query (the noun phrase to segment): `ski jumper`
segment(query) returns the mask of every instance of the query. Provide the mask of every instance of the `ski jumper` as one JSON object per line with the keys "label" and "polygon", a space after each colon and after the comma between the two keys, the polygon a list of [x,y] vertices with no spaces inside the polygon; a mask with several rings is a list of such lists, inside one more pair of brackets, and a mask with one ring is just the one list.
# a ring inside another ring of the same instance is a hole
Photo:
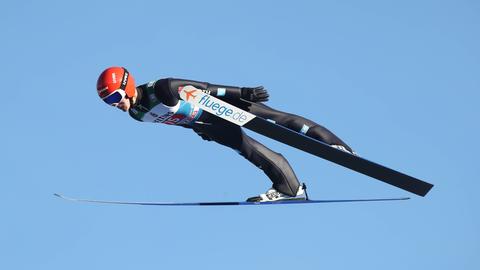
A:
{"label": "ski jumper", "polygon": [[262,118],[267,119],[285,127],[331,145],[343,145],[347,150],[352,151],[350,147],[326,128],[312,121],[300,116],[276,110],[261,103],[250,102],[242,99],[242,88],[232,86],[216,85],[208,83],[181,79],[167,78],[147,83],[137,87],[138,97],[136,102],[132,106],[129,111],[130,116],[139,121],[178,125],[193,130],[205,140],[217,142],[233,149],[263,171],[273,183],[273,187],[280,192],[294,197],[300,184],[293,170],[286,159],[280,154],[273,151],[249,136],[238,126],[202,110],[180,99],[178,92],[185,86],[190,85],[220,99]]}

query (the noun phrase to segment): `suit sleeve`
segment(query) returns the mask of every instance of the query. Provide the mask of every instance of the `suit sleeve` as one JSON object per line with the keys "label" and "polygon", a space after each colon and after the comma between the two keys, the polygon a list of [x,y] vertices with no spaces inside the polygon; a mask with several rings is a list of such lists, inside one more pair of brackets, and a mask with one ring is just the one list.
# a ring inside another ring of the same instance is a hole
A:
{"label": "suit sleeve", "polygon": [[178,92],[179,88],[184,86],[191,85],[197,88],[202,90],[206,93],[219,98],[227,101],[230,100],[239,100],[242,95],[242,90],[240,87],[230,86],[211,84],[206,82],[202,82],[190,80],[178,79],[173,78],[169,78],[169,87],[172,92],[179,98]]}

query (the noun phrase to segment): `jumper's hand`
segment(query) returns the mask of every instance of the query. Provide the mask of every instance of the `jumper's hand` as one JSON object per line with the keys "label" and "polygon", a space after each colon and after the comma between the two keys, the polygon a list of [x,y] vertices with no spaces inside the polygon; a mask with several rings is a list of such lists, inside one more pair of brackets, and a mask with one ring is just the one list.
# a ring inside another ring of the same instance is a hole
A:
{"label": "jumper's hand", "polygon": [[269,95],[266,89],[262,86],[252,88],[246,87],[241,88],[241,95],[243,99],[254,102],[263,102],[268,101]]}

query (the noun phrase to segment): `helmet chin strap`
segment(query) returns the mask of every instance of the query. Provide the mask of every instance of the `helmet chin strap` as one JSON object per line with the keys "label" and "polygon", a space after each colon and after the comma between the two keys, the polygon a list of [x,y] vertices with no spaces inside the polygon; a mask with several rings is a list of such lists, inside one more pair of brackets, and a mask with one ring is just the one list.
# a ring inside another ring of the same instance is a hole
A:
{"label": "helmet chin strap", "polygon": [[135,88],[135,93],[133,97],[131,98],[129,98],[131,102],[131,106],[133,106],[137,101],[141,99],[142,95],[142,93],[141,89]]}

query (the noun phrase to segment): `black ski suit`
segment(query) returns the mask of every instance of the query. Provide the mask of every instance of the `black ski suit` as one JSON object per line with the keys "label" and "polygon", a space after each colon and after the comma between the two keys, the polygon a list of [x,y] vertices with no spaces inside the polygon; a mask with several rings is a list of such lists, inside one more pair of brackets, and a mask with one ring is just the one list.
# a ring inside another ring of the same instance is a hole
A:
{"label": "black ski suit", "polygon": [[[138,86],[139,97],[137,101],[129,111],[131,116],[136,119],[142,121],[140,115],[144,115],[151,108],[152,98],[156,99],[166,106],[175,106],[180,102],[179,89],[184,86],[191,85],[262,118],[270,120],[285,127],[331,145],[340,145],[351,151],[353,150],[339,138],[327,129],[316,123],[300,116],[276,110],[258,102],[251,102],[243,99],[246,88],[210,84],[205,82],[168,78]],[[205,140],[214,141],[233,149],[259,168],[263,170],[273,183],[273,187],[280,192],[291,196],[295,196],[300,184],[293,170],[286,159],[280,154],[273,151],[247,135],[240,127],[236,125],[204,111],[199,117],[189,123],[180,123],[181,126],[192,129]]]}

